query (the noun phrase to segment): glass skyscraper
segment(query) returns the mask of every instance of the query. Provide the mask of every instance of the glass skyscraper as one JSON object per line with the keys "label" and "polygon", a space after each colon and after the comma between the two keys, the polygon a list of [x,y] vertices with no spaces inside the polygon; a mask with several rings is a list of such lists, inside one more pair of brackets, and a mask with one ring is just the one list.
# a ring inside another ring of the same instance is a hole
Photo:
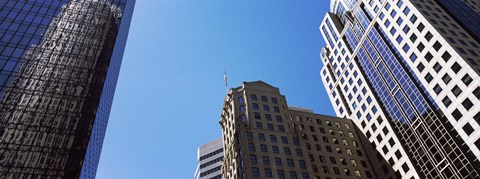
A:
{"label": "glass skyscraper", "polygon": [[480,14],[480,2],[473,0],[345,0],[332,0],[330,9],[320,26],[320,30],[327,44],[322,50],[320,55],[324,64],[320,74],[336,112],[337,116],[351,118],[388,162],[405,178],[480,178],[480,75],[480,47],[480,32],[479,28]]}
{"label": "glass skyscraper", "polygon": [[0,147],[0,178],[94,178],[97,167],[120,66],[126,41],[135,0],[37,0],[35,1],[0,1]]}

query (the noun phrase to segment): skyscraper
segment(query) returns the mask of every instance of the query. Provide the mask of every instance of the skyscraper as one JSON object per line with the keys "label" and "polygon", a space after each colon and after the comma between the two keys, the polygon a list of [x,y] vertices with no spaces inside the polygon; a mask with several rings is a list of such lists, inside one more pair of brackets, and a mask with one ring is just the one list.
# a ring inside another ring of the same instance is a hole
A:
{"label": "skyscraper", "polygon": [[223,142],[222,138],[220,138],[203,145],[198,148],[198,165],[194,177],[196,179],[221,179],[221,169],[223,158]]}
{"label": "skyscraper", "polygon": [[44,0],[42,1],[4,1],[0,2],[0,105],[0,178],[94,178],[97,167],[119,70],[135,1],[131,0],[62,0]]}
{"label": "skyscraper", "polygon": [[386,160],[406,178],[480,178],[480,172],[480,126],[480,92],[479,39],[480,3],[472,0],[412,0],[408,1],[400,0],[385,1],[381,0],[331,0],[331,12],[327,13],[320,27],[321,32],[327,44],[321,51],[321,57],[324,64],[320,74],[336,112],[337,116],[351,118],[355,123],[376,147]]}
{"label": "skyscraper", "polygon": [[281,95],[279,89],[261,81],[245,82],[239,87],[230,89],[225,99],[221,116],[222,136],[224,144],[224,156],[222,168],[222,177],[227,179],[232,178],[301,178],[306,179],[360,178],[396,178],[397,175],[390,166],[371,145],[364,136],[354,125],[351,120],[315,114],[309,109],[288,106],[285,97]]}

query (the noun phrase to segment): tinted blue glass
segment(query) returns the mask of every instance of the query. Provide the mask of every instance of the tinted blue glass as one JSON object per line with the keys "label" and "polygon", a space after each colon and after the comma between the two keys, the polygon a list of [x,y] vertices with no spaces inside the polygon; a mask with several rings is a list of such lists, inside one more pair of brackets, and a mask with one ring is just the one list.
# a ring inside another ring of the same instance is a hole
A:
{"label": "tinted blue glass", "polygon": [[1,178],[94,178],[97,166],[119,69],[135,0],[38,0],[36,1],[0,1],[0,134],[0,168]]}
{"label": "tinted blue glass", "polygon": [[452,17],[456,19],[470,34],[475,37],[477,41],[480,41],[480,14],[462,0],[454,0],[456,1],[448,0],[438,0],[439,4],[453,15]]}

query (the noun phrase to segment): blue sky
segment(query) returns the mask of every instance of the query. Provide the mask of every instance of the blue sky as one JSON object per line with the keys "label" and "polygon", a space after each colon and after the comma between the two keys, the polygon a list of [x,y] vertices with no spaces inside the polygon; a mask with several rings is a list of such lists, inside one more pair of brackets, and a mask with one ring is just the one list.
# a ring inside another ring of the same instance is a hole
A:
{"label": "blue sky", "polygon": [[223,80],[223,71],[227,69],[229,86],[235,87],[246,81],[262,80],[274,86],[279,87],[290,105],[312,108],[317,113],[335,115],[321,81],[319,73],[322,65],[319,56],[320,50],[325,44],[318,29],[320,23],[329,7],[329,1],[325,0],[137,0],[133,19],[105,140],[98,170],[97,178],[163,178],[167,179],[192,178],[196,167],[197,147],[222,136],[218,122],[226,89]]}

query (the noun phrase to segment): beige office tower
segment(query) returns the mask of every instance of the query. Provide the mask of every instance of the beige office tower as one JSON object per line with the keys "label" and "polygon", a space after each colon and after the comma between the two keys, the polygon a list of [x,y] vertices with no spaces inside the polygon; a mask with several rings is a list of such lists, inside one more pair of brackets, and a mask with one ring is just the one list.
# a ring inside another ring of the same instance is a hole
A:
{"label": "beige office tower", "polygon": [[222,178],[273,178],[304,179],[369,178],[379,178],[383,179],[394,178],[398,176],[375,150],[362,134],[349,119],[339,118],[316,114],[308,109],[288,106],[285,98],[277,88],[260,81],[245,82],[239,87],[230,89],[225,99],[220,122],[222,130],[224,145],[224,157],[222,171]]}

